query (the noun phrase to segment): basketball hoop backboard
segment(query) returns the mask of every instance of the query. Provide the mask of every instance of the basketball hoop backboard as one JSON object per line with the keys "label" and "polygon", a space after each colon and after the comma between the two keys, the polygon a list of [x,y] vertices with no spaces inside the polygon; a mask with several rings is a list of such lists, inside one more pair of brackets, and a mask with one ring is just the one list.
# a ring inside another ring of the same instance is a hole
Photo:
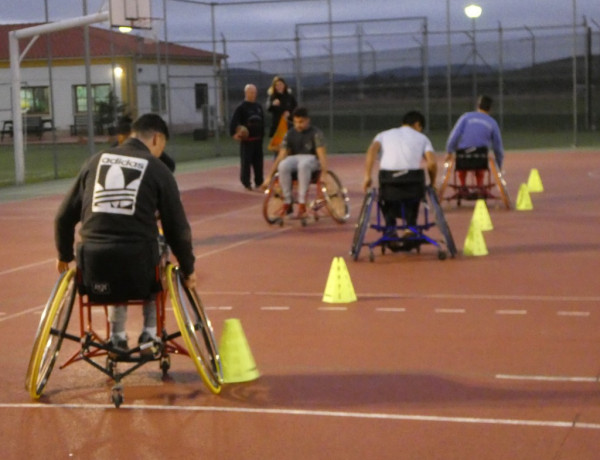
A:
{"label": "basketball hoop backboard", "polygon": [[129,27],[135,29],[152,29],[151,5],[150,0],[110,0],[109,9],[110,7],[110,21],[112,27]]}

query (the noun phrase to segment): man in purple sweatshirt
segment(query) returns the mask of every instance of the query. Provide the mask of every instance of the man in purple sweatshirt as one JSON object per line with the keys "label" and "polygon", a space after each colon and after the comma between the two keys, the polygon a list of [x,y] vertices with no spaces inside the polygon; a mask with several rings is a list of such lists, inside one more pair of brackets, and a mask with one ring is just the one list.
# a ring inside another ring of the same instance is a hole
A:
{"label": "man in purple sweatshirt", "polygon": [[497,122],[489,115],[493,100],[488,96],[483,95],[479,98],[476,111],[468,112],[464,114],[459,118],[449,136],[446,147],[447,154],[456,153],[456,168],[461,185],[465,186],[467,170],[475,170],[477,185],[482,187],[487,163],[488,148],[492,146],[498,168],[502,168],[504,153],[500,131]]}

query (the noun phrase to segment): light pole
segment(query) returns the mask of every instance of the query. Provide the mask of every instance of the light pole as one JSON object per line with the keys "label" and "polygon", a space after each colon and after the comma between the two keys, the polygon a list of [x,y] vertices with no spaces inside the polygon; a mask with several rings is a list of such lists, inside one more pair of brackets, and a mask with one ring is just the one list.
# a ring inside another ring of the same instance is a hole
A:
{"label": "light pole", "polygon": [[482,9],[479,5],[475,4],[471,4],[464,8],[465,15],[472,20],[472,34],[473,46],[472,57],[473,61],[472,65],[473,79],[473,97],[475,103],[477,99],[477,72],[476,68],[477,62],[477,56],[476,33],[476,19],[480,17],[482,13]]}

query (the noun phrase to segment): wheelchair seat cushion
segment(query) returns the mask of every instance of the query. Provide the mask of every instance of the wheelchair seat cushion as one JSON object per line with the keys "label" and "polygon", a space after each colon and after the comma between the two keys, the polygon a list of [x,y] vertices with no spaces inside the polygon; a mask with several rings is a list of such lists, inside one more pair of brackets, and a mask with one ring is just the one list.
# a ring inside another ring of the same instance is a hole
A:
{"label": "wheelchair seat cushion", "polygon": [[425,172],[422,168],[417,170],[405,170],[399,171],[379,170],[380,199],[387,201],[395,201],[410,200],[419,201],[424,198],[425,192]]}
{"label": "wheelchair seat cushion", "polygon": [[109,243],[86,242],[77,246],[77,264],[79,271],[79,283],[78,288],[81,295],[87,294],[91,302],[123,303],[133,300],[144,300],[150,298],[152,294],[160,291],[161,287],[158,271],[159,256],[158,245],[156,241],[142,241],[144,242]]}
{"label": "wheelchair seat cushion", "polygon": [[467,170],[488,169],[488,147],[473,147],[466,149],[460,149],[456,151],[456,170]]}

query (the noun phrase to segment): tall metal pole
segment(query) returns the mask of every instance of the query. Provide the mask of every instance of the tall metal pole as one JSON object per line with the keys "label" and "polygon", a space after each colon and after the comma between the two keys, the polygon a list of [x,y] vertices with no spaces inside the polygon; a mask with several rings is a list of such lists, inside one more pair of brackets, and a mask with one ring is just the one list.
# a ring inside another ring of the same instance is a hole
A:
{"label": "tall metal pole", "polygon": [[428,25],[427,18],[424,18],[423,29],[422,61],[423,69],[423,78],[424,104],[426,124],[430,130],[430,108],[429,85],[429,69],[428,60],[429,56],[428,49]]}
{"label": "tall metal pole", "polygon": [[216,3],[210,3],[211,11],[211,26],[212,36],[213,58],[213,74],[214,96],[215,112],[214,116],[215,140],[215,150],[216,156],[220,156],[220,142],[219,109],[218,71],[217,67],[216,46],[216,38],[215,15],[215,9]]}
{"label": "tall metal pole", "polygon": [[473,104],[476,104],[477,98],[477,54],[476,31],[476,21],[474,17],[472,20],[472,27],[473,49],[473,60],[472,64],[473,68],[472,82],[473,86]]}
{"label": "tall metal pole", "polygon": [[447,52],[446,81],[447,103],[447,129],[449,133],[452,128],[452,96],[451,73],[452,60],[451,56],[452,52],[451,39],[451,33],[450,26],[451,28],[450,17],[450,0],[446,0],[446,28],[447,48]]}
{"label": "tall metal pole", "polygon": [[[85,68],[86,88],[86,92],[88,135],[88,143],[87,141],[89,155],[93,155],[95,150],[94,143],[95,128],[94,123],[94,113],[91,80],[91,67],[90,46],[89,25],[84,25],[84,46]],[[83,13],[86,17],[88,10],[87,5],[87,0],[83,0]]]}
{"label": "tall metal pole", "polygon": [[296,84],[296,89],[298,105],[303,105],[303,96],[301,76],[301,52],[300,45],[299,28],[297,24],[295,27],[295,34],[296,56],[296,64],[295,68],[296,76],[295,74]]}
{"label": "tall metal pole", "polygon": [[573,146],[576,147],[578,143],[578,131],[577,114],[578,110],[577,101],[577,27],[576,22],[577,18],[576,7],[576,0],[572,0],[573,15],[572,34],[572,93],[573,115]]}
{"label": "tall metal pole", "polygon": [[332,12],[332,4],[331,0],[328,0],[328,15],[329,37],[329,59],[330,63],[329,74],[329,143],[332,149],[334,126],[334,119],[333,115],[334,105],[334,66],[333,43],[333,35]]}
{"label": "tall metal pole", "polygon": [[[54,106],[53,80],[52,63],[52,50],[50,38],[47,35],[46,40],[47,45],[48,65],[49,89],[50,111],[50,115],[52,122],[52,127],[54,128],[55,113]],[[54,179],[58,179],[58,163],[57,146],[56,142],[57,138],[55,129],[52,130],[53,148],[52,146],[53,159]],[[49,23],[49,17],[48,0],[44,0],[45,22]]]}
{"label": "tall metal pole", "polygon": [[224,60],[223,64],[224,66],[224,79],[223,77],[224,99],[225,97],[223,112],[225,120],[229,120],[229,85],[228,83],[229,71],[226,40],[225,36],[221,33],[223,50]]}
{"label": "tall metal pole", "polygon": [[499,38],[499,60],[498,83],[499,115],[499,124],[501,129],[503,129],[504,113],[504,78],[503,73],[504,69],[503,50],[503,29],[501,24],[499,20],[498,24]]}
{"label": "tall metal pole", "polygon": [[172,115],[171,95],[170,78],[170,71],[169,48],[168,33],[167,10],[166,0],[163,0],[163,7],[164,29],[164,37],[165,49],[164,53],[165,57],[166,79],[166,86],[167,106],[169,126],[172,126],[173,122]]}

